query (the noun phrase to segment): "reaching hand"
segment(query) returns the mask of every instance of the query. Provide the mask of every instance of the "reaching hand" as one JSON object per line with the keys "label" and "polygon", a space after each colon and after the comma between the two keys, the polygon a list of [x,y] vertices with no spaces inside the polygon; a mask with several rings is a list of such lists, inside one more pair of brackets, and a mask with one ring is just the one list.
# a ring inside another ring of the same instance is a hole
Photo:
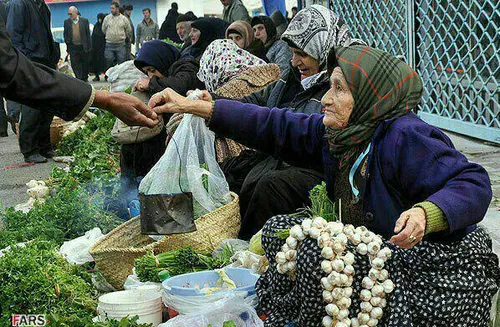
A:
{"label": "reaching hand", "polygon": [[93,104],[98,107],[110,111],[115,116],[130,126],[135,125],[144,126],[152,128],[159,123],[157,114],[146,106],[142,101],[135,97],[125,93],[109,93],[102,91],[96,91],[96,95]]}
{"label": "reaching hand", "polygon": [[206,119],[210,117],[212,110],[212,103],[210,102],[199,100],[191,100],[180,95],[171,89],[168,88],[152,96],[148,104],[157,114],[166,113],[190,113]]}
{"label": "reaching hand", "polygon": [[425,212],[422,208],[413,208],[402,213],[396,223],[394,231],[396,234],[389,240],[396,245],[402,248],[408,249],[414,246],[420,242],[424,236],[427,221]]}

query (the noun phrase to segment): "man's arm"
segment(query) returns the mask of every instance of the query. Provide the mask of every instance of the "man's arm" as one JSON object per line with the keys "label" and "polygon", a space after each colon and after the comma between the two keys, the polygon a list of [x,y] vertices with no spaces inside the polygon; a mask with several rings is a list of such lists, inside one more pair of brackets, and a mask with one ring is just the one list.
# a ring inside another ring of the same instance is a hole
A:
{"label": "man's arm", "polygon": [[107,32],[109,19],[109,15],[105,17],[102,24],[102,30],[105,35]]}
{"label": "man's arm", "polygon": [[18,51],[12,47],[3,19],[0,16],[0,92],[5,98],[45,111],[49,111],[66,120],[78,119],[92,105],[109,111],[129,125],[139,125],[154,127],[157,123],[157,115],[138,99],[125,93],[117,93],[111,94],[101,91],[96,91],[87,83],[60,73],[43,65],[32,62]]}
{"label": "man's arm", "polygon": [[65,42],[67,46],[69,46],[71,39],[69,28],[68,23],[66,19],[64,22],[64,33],[63,31],[64,42]]}
{"label": "man's arm", "polygon": [[155,21],[155,39],[159,39],[159,26]]}
{"label": "man's arm", "polygon": [[133,39],[133,33],[131,24],[129,20],[125,16],[121,16],[124,18],[125,31],[126,35],[131,41],[131,43],[135,43]]}
{"label": "man's arm", "polygon": [[142,30],[142,23],[140,23],[140,25],[139,23],[137,27],[136,40],[136,49],[139,49],[139,46],[141,42]]}

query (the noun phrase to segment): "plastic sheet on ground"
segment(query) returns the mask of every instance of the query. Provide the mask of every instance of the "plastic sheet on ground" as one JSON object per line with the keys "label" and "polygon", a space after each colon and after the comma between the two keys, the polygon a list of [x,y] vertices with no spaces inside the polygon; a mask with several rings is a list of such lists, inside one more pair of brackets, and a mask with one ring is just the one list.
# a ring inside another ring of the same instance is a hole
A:
{"label": "plastic sheet on ground", "polygon": [[[159,327],[206,327],[210,325],[213,327],[222,327],[224,322],[231,321],[238,327],[259,327],[264,326],[257,314],[252,303],[249,303],[250,298],[245,298],[235,293],[230,293],[216,300],[211,296],[199,296],[190,298],[205,298],[210,297],[210,300],[207,299],[203,302],[189,304],[191,313],[187,314],[182,314],[158,326]],[[183,305],[187,308],[188,304]]]}

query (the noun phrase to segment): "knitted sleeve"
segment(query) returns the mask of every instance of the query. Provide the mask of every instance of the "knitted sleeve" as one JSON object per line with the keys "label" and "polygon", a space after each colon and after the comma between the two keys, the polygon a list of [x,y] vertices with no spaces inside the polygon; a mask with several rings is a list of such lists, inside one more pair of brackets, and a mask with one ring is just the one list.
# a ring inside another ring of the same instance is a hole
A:
{"label": "knitted sleeve", "polygon": [[426,226],[425,235],[430,233],[444,231],[449,228],[448,223],[444,214],[442,210],[438,206],[433,203],[429,201],[425,201],[416,204],[412,207],[417,207],[421,208],[425,211],[427,223]]}

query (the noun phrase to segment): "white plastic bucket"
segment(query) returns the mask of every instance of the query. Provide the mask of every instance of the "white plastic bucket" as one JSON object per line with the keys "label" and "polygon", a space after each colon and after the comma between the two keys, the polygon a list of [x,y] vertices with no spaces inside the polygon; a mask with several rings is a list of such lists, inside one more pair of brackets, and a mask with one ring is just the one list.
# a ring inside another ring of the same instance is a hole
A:
{"label": "white plastic bucket", "polygon": [[128,290],[124,291],[114,292],[103,295],[99,298],[98,311],[100,320],[103,321],[107,318],[120,320],[124,317],[128,317],[139,316],[138,323],[152,323],[155,327],[161,323],[162,323],[162,315],[163,305],[160,293],[154,290]]}

